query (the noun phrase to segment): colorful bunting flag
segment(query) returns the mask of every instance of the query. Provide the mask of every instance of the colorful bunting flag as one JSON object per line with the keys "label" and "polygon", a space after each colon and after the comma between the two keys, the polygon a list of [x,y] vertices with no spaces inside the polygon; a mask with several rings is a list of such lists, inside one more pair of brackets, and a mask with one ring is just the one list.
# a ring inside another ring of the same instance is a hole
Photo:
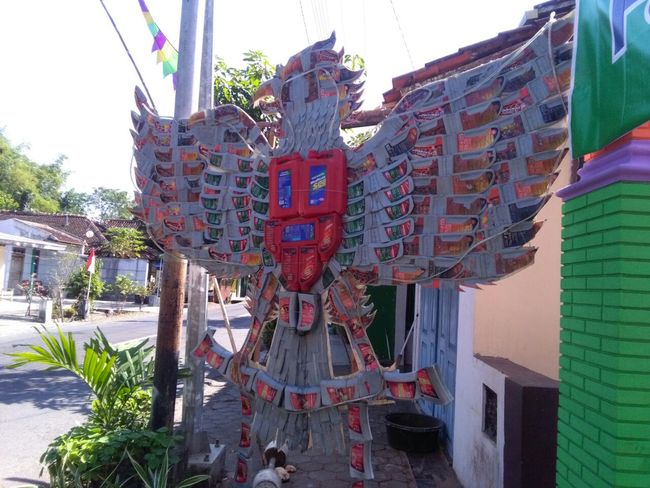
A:
{"label": "colorful bunting flag", "polygon": [[169,41],[153,19],[144,0],[138,0],[143,14],[154,40],[152,48],[152,52],[157,52],[157,63],[163,63],[163,76],[165,77],[172,73],[174,89],[176,88],[178,57],[178,52]]}
{"label": "colorful bunting flag", "polygon": [[650,0],[579,0],[578,5],[574,54],[574,74],[570,108],[570,119],[572,155],[576,158],[599,149],[650,119],[650,84],[647,79],[650,68]]}

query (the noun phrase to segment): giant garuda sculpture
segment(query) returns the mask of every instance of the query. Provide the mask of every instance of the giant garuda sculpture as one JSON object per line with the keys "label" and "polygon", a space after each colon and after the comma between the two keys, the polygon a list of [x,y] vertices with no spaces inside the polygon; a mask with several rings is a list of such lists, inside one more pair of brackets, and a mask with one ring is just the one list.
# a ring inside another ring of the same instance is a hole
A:
{"label": "giant garuda sculpture", "polygon": [[[365,331],[373,322],[373,308],[365,294],[367,285],[447,282],[463,286],[495,281],[532,263],[536,249],[525,246],[540,228],[532,220],[546,201],[567,141],[565,93],[570,81],[572,18],[552,22],[518,51],[443,80],[435,80],[403,96],[373,137],[359,147],[348,147],[340,135],[340,124],[359,107],[361,73],[343,67],[341,53],[334,51],[335,35],[292,56],[258,92],[257,102],[265,112],[277,114],[274,129],[278,144],[271,146],[260,127],[240,108],[228,104],[194,114],[187,121],[161,117],[152,111],[140,91],[135,97],[139,113],[133,113],[138,207],[136,211],[160,246],[194,260],[219,277],[250,276],[248,291],[253,322],[241,350],[232,353],[207,336],[195,352],[241,387],[243,423],[236,482],[248,483],[252,444],[272,440],[296,448],[345,449],[345,429],[350,437],[350,471],[356,488],[372,477],[366,400],[381,395],[404,399],[422,398],[444,403],[451,399],[432,367],[405,374],[381,366]],[[329,353],[327,324],[341,326],[353,361],[349,372],[335,377]],[[261,360],[258,347],[265,328],[277,318],[269,353]],[[347,412],[347,429],[342,427],[342,406]]]}

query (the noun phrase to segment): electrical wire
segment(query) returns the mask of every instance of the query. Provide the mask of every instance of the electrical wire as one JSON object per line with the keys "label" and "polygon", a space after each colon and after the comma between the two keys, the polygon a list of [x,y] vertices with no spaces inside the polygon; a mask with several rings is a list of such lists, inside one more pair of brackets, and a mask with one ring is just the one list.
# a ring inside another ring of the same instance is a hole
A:
{"label": "electrical wire", "polygon": [[395,19],[403,41],[403,43],[407,53],[411,67],[414,71],[415,67],[414,62],[409,48],[406,39],[405,34],[402,28],[396,9],[394,5],[393,0],[389,0],[391,6],[394,14]]}
{"label": "electrical wire", "polygon": [[140,71],[125,42],[122,35],[109,11],[108,10],[103,0],[99,0],[107,15],[120,40],[139,78],[148,97],[151,102],[153,108],[157,111],[153,98],[150,93]]}
{"label": "electrical wire", "polygon": [[302,0],[299,0],[299,2],[300,10],[306,37],[307,41],[308,44],[312,44],[311,43],[307,26]]}
{"label": "electrical wire", "polygon": [[320,38],[326,37],[326,23],[327,19],[323,9],[323,6],[320,0],[312,0],[312,8],[316,22],[316,24]]}

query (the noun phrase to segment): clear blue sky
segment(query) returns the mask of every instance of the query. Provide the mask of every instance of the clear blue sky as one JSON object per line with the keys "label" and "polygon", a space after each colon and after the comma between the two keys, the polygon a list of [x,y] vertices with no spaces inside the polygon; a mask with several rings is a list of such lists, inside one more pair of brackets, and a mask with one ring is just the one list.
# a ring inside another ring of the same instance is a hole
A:
{"label": "clear blue sky", "polygon": [[[134,109],[133,88],[140,82],[98,0],[0,0],[0,44],[3,50],[3,64],[0,79],[0,127],[13,145],[26,144],[31,148],[25,153],[37,163],[51,163],[61,154],[68,157],[64,167],[71,172],[67,186],[86,193],[99,186],[132,191],[131,164],[130,111]],[[215,0],[215,26],[214,53],[233,65],[241,65],[241,53],[251,49],[263,50],[274,64],[283,63],[295,52],[336,30],[337,46],[365,58],[368,77],[365,87],[365,110],[381,104],[381,94],[391,88],[391,79],[462,47],[516,27],[526,12],[539,2],[531,0],[333,0],[231,1]],[[154,54],[150,52],[152,40],[136,0],[104,0],[122,33],[143,75],[161,114],[170,115],[173,111],[173,91],[170,77],[163,79],[161,66],[156,64]],[[167,37],[177,46],[180,17],[180,0],[147,0],[149,10]]]}

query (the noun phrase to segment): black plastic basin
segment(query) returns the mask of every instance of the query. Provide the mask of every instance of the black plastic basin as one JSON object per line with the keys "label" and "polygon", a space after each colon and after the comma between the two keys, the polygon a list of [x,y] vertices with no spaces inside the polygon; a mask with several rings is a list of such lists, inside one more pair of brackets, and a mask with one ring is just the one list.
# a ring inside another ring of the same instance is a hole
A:
{"label": "black plastic basin", "polygon": [[388,442],[390,446],[396,449],[411,452],[431,452],[437,449],[438,445],[438,436],[444,424],[440,419],[426,415],[410,413],[392,413],[385,416],[387,431]]}

